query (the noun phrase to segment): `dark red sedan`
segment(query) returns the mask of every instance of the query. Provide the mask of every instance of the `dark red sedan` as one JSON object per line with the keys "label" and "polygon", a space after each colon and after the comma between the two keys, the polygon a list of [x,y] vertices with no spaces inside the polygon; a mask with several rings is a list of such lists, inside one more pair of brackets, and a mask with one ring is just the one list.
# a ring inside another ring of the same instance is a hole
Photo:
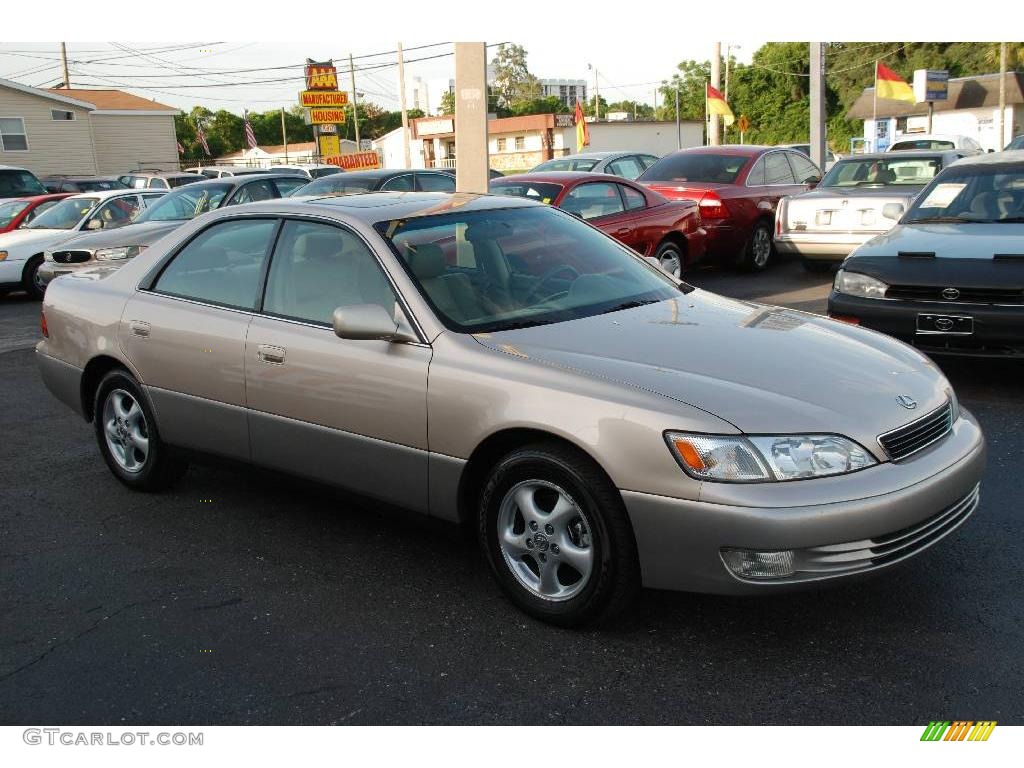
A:
{"label": "dark red sedan", "polygon": [[21,226],[28,223],[34,218],[59,201],[74,193],[56,193],[41,195],[0,200],[0,233],[5,233],[17,229]]}
{"label": "dark red sedan", "polygon": [[778,202],[782,197],[798,194],[814,187],[821,179],[820,171],[806,156],[795,150],[766,146],[727,145],[685,149],[665,156],[641,175],[637,181],[671,199],[697,200],[702,228],[707,231],[706,244],[709,257],[755,270],[764,269],[770,262],[773,252],[774,217]]}
{"label": "dark red sedan", "polygon": [[671,201],[648,188],[619,177],[583,172],[550,172],[507,176],[491,181],[490,190],[495,194],[523,197],[554,205],[587,221],[597,228],[643,255],[656,258],[667,272],[678,277],[684,268],[702,257],[704,253],[704,233],[701,228],[696,204],[691,201]]}

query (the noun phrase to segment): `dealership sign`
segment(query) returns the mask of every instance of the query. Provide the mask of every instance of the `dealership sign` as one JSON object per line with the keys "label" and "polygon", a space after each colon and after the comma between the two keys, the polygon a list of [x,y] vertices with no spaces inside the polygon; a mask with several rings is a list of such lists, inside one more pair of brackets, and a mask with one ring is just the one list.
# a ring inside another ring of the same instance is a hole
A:
{"label": "dealership sign", "polygon": [[348,93],[339,91],[325,91],[307,90],[299,93],[299,102],[302,107],[310,108],[317,107],[329,107],[344,106],[348,104]]}
{"label": "dealership sign", "polygon": [[362,152],[352,153],[334,156],[324,157],[323,161],[328,164],[334,165],[346,170],[352,170],[373,169],[381,167],[380,154],[374,151]]}
{"label": "dealership sign", "polygon": [[346,120],[346,110],[343,108],[313,108],[309,110],[309,123],[314,125],[329,124],[343,124]]}
{"label": "dealership sign", "polygon": [[338,84],[336,70],[332,62],[314,62],[308,60],[305,68],[306,88],[309,90],[317,90],[338,91]]}
{"label": "dealership sign", "polygon": [[337,156],[341,154],[340,145],[340,140],[337,134],[331,135],[323,134],[318,137],[319,141],[319,152],[322,157],[326,157]]}
{"label": "dealership sign", "polygon": [[920,69],[914,71],[913,82],[913,92],[918,103],[940,101],[948,100],[948,90],[949,72],[945,70],[930,70]]}

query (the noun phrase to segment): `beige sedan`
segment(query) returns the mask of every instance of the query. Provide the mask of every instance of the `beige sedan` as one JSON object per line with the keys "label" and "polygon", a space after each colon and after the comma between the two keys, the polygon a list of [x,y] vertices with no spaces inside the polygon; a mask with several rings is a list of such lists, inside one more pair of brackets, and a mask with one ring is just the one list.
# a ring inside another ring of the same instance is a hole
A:
{"label": "beige sedan", "polygon": [[93,424],[100,452],[116,479],[138,490],[156,490],[181,477],[191,457],[213,454],[274,468],[473,527],[499,583],[516,605],[541,618],[568,626],[607,618],[626,605],[639,586],[753,595],[858,575],[888,567],[926,550],[963,524],[977,507],[985,454],[982,432],[933,363],[910,348],[884,336],[812,315],[726,299],[677,282],[601,232],[559,210],[524,200],[429,193],[375,193],[343,197],[280,200],[222,209],[191,221],[117,270],[100,268],[56,279],[46,293],[38,363],[48,389]]}

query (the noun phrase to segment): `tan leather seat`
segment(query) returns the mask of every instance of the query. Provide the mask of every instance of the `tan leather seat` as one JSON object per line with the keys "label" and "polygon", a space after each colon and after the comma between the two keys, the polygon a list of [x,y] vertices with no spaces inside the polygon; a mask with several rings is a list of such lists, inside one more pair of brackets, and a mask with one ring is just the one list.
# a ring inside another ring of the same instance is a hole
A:
{"label": "tan leather seat", "polygon": [[456,322],[461,323],[480,317],[484,314],[483,308],[467,275],[460,273],[448,273],[445,257],[441,248],[435,244],[429,243],[408,248],[408,264],[430,299],[439,310]]}

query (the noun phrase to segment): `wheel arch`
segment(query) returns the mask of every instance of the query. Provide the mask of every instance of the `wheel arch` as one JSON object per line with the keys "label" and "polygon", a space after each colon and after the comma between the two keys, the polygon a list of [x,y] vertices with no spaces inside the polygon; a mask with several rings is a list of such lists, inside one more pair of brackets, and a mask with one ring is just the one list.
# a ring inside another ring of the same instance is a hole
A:
{"label": "wheel arch", "polygon": [[109,355],[98,355],[90,359],[83,371],[80,384],[80,391],[82,411],[87,422],[92,422],[94,415],[94,402],[100,382],[107,373],[115,369],[122,369],[129,375],[134,376],[128,366],[122,361]]}

